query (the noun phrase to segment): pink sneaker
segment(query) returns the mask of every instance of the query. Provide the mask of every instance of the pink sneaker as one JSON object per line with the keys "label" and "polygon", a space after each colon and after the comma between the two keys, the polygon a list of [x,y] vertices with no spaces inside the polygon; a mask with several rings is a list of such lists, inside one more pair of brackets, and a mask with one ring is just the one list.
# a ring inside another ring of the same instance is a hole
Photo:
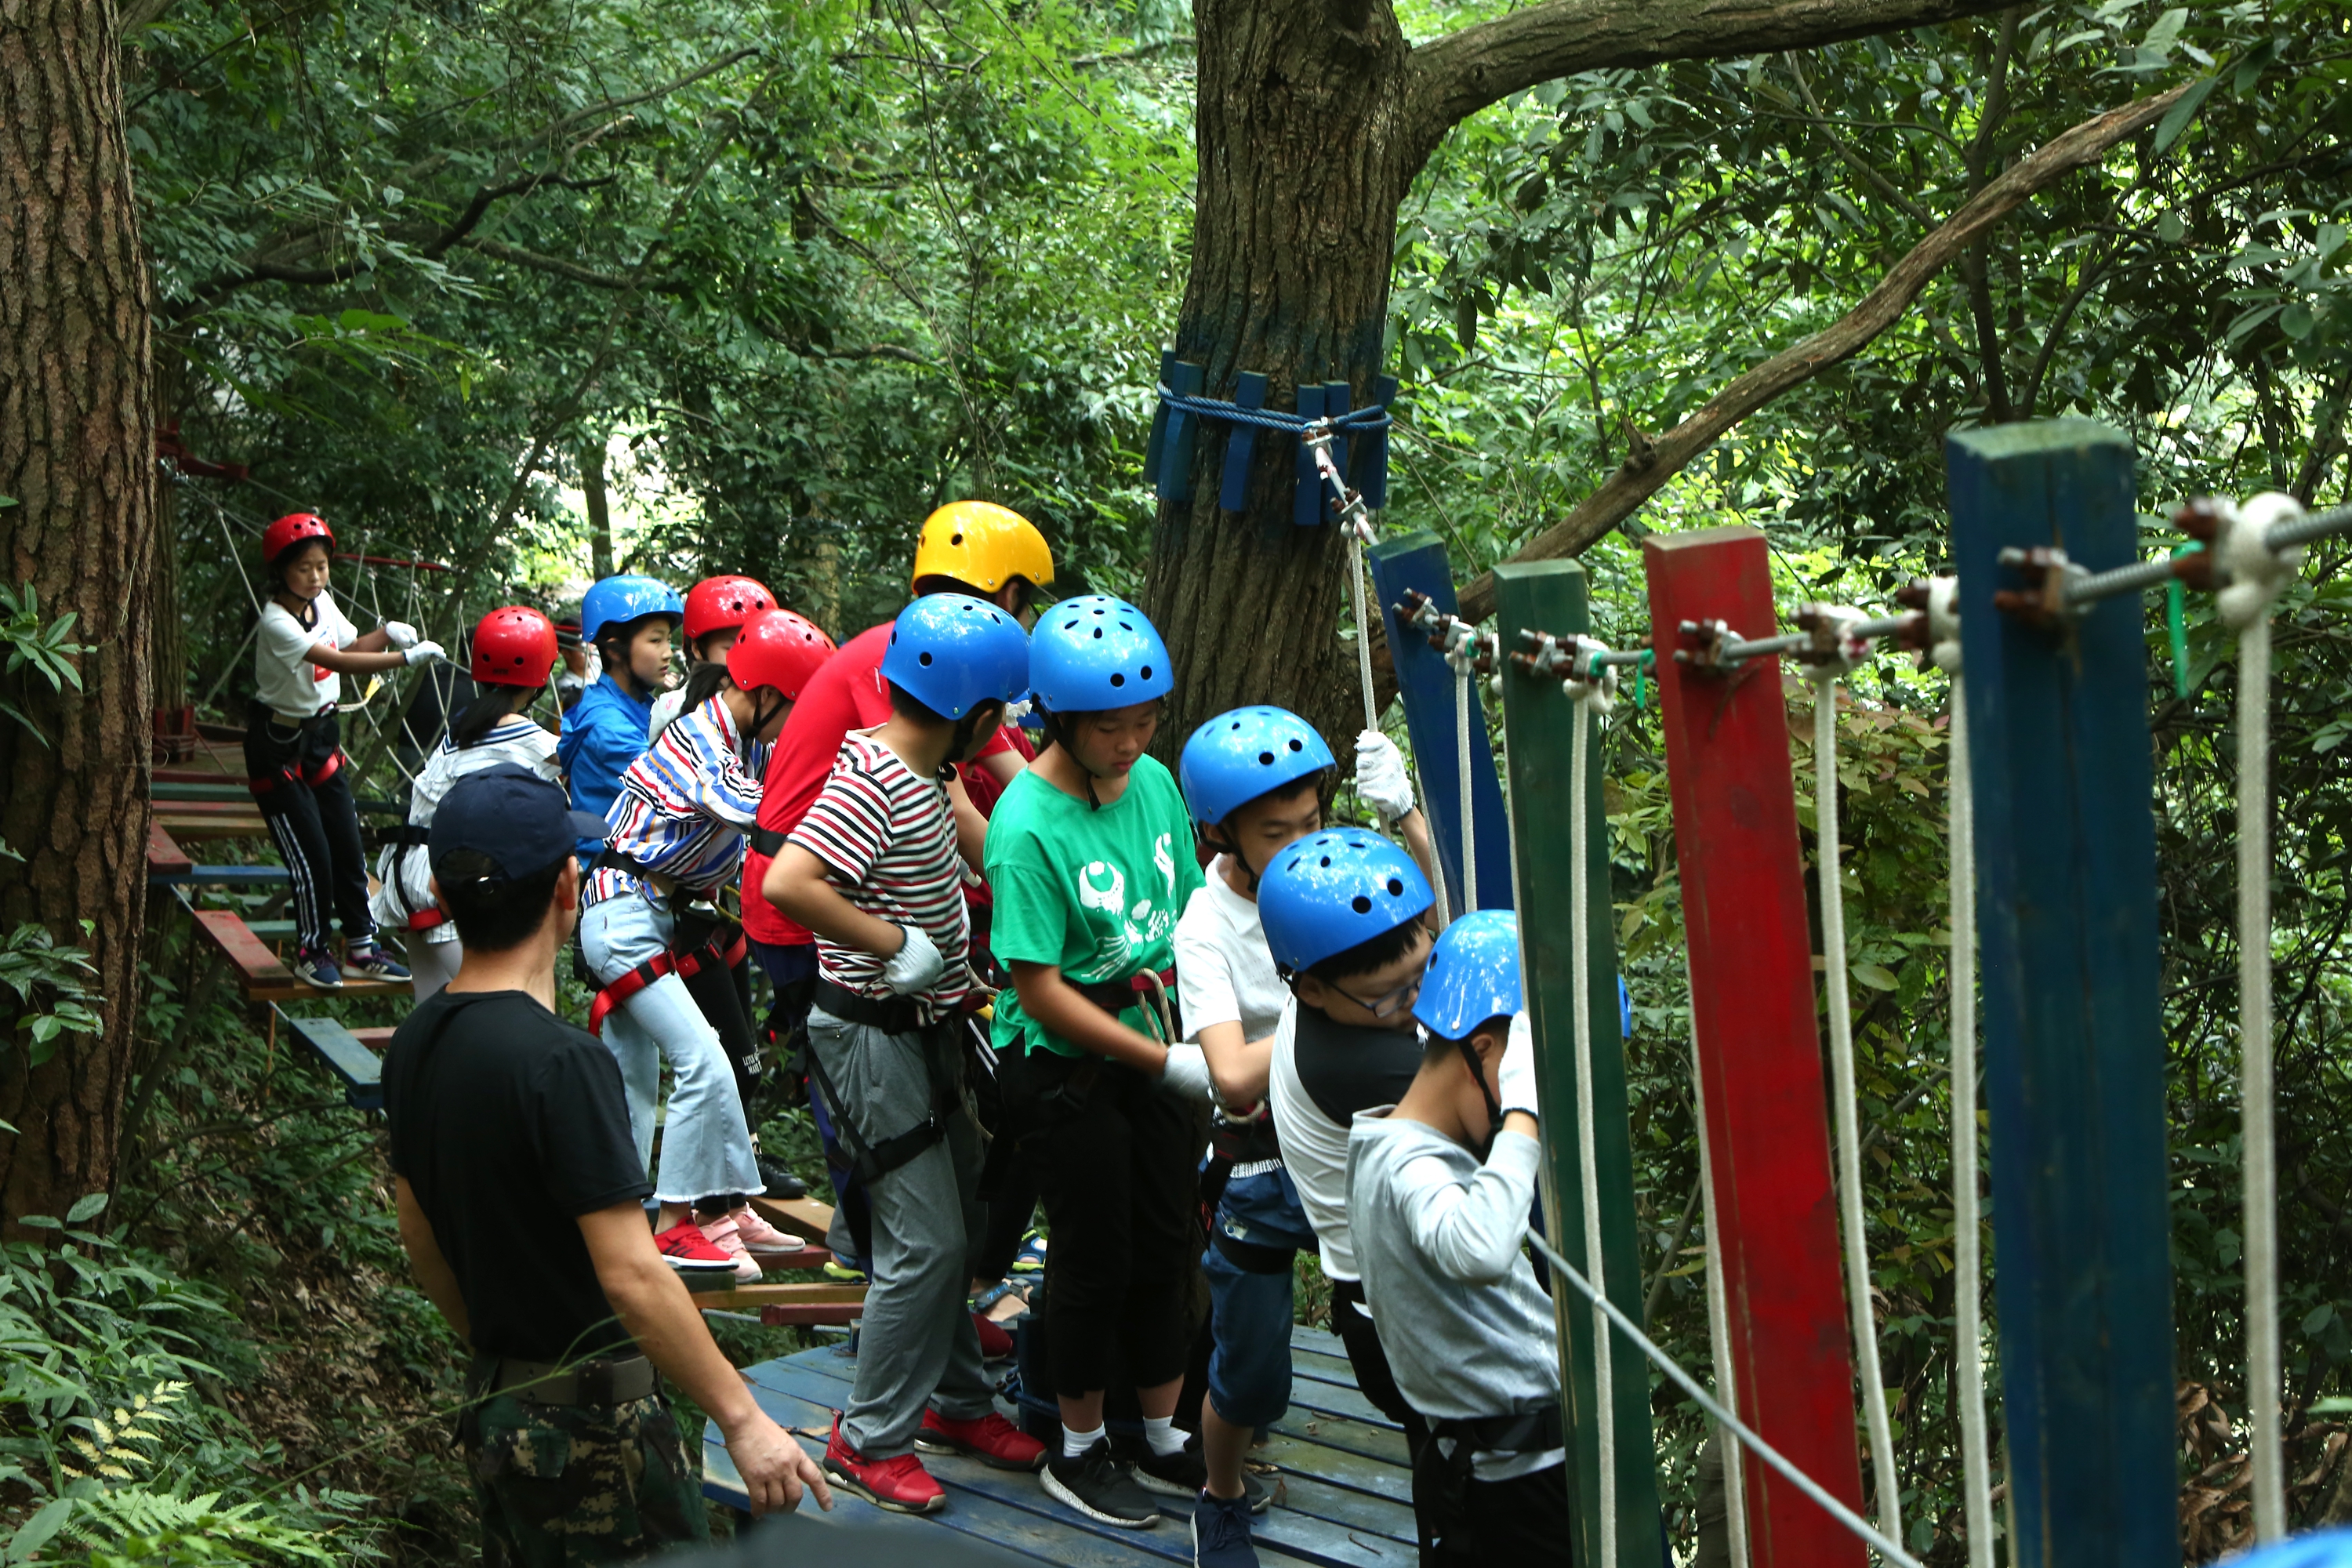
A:
{"label": "pink sneaker", "polygon": [[737,1226],[730,1215],[723,1215],[712,1219],[696,1222],[697,1226],[709,1245],[732,1258],[735,1274],[740,1282],[753,1283],[760,1279],[763,1271],[759,1264],[752,1258],[739,1234]]}
{"label": "pink sneaker", "polygon": [[737,1237],[750,1253],[791,1253],[802,1250],[803,1244],[800,1239],[781,1231],[761,1217],[749,1205],[730,1210],[727,1217],[735,1224]]}

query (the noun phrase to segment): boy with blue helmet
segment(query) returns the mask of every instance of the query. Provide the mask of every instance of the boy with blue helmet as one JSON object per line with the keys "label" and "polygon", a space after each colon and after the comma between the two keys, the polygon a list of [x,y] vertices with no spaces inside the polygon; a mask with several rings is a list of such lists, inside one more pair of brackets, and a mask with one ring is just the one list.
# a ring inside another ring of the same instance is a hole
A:
{"label": "boy with blue helmet", "polygon": [[[608,816],[621,791],[621,778],[649,745],[654,700],[667,685],[674,634],[685,616],[683,602],[674,588],[646,575],[619,575],[596,582],[582,601],[582,640],[598,649],[604,673],[564,714],[557,755],[569,782],[575,808],[600,816]],[[602,846],[583,839],[580,853],[592,858]]]}
{"label": "boy with blue helmet", "polygon": [[[1196,1560],[1206,1568],[1237,1568],[1255,1563],[1247,1515],[1264,1509],[1266,1493],[1248,1483],[1244,1462],[1255,1429],[1272,1425],[1288,1406],[1294,1254],[1318,1243],[1282,1158],[1265,1101],[1274,1037],[1290,996],[1267,946],[1256,899],[1262,875],[1276,854],[1321,827],[1321,788],[1335,762],[1330,747],[1301,717],[1278,708],[1255,705],[1219,715],[1196,729],[1181,753],[1179,776],[1202,843],[1216,852],[1175,930],[1177,966],[1184,1026],[1203,1051],[1218,1102],[1212,1156],[1202,1173],[1202,1200],[1215,1208],[1211,1247],[1202,1260],[1211,1286],[1213,1334],[1200,1426],[1206,1485],[1192,1514]],[[1386,737],[1368,731],[1359,741],[1359,775],[1405,778],[1405,766]],[[1424,832],[1406,784],[1400,812],[1407,833]]]}
{"label": "boy with blue helmet", "polygon": [[[1044,1477],[1047,1491],[1093,1520],[1124,1528],[1148,1527],[1159,1515],[1146,1490],[1192,1497],[1201,1486],[1200,1461],[1172,1427],[1189,1350],[1183,1279],[1190,1264],[1196,1185],[1193,1112],[1160,1090],[1175,1032],[1145,1005],[1164,994],[1178,914],[1201,883],[1182,798],[1167,768],[1145,754],[1173,676],[1166,647],[1141,612],[1113,597],[1088,595],[1061,602],[1041,615],[1031,642],[1031,685],[1052,743],[998,800],[986,840],[986,874],[995,898],[992,950],[1013,981],[995,1002],[994,1036],[1005,1112],[1030,1162],[1052,1229],[1053,1278],[1045,1310],[1052,1377],[1060,1404],[1063,1439]],[[1131,1482],[1112,1458],[1103,1426],[1103,1394],[1115,1359],[1134,1381],[1149,1438]]]}
{"label": "boy with blue helmet", "polygon": [[1428,1430],[1414,1458],[1413,1492],[1423,1563],[1570,1563],[1573,1519],[1566,1476],[1555,1310],[1520,1247],[1535,1193],[1539,1151],[1534,1048],[1522,1005],[1517,916],[1496,910],[1465,916],[1439,938],[1414,1010],[1425,1043],[1418,1069],[1396,1104],[1359,1112],[1349,1137],[1348,1187],[1354,1255],[1396,1383]]}
{"label": "boy with blue helmet", "polygon": [[987,826],[968,799],[950,795],[943,781],[991,740],[1006,709],[1029,689],[1027,637],[1014,616],[982,600],[946,594],[919,599],[898,615],[879,667],[893,712],[882,725],[845,734],[832,775],[767,868],[761,892],[817,936],[818,973],[806,1025],[811,1080],[865,1194],[870,1275],[854,1393],[833,1431],[824,1463],[835,1482],[894,1512],[932,1512],[946,1498],[914,1450],[970,1453],[998,1468],[1033,1471],[1045,1458],[1044,1447],[995,1414],[976,1324],[964,1307],[967,1255],[986,1217],[978,1195],[983,1145],[964,1098],[965,1011],[986,999],[970,963],[971,921],[962,890],[980,860]]}

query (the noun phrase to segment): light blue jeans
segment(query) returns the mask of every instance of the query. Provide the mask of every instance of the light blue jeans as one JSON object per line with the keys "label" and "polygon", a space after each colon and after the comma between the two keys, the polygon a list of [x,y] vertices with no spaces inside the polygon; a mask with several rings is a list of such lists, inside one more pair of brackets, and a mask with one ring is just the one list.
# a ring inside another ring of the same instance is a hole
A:
{"label": "light blue jeans", "polygon": [[[700,1013],[682,980],[671,973],[641,989],[605,1018],[601,1037],[621,1068],[639,1161],[650,1159],[661,1060],[667,1058],[673,1076],[659,1168],[654,1175],[656,1199],[663,1204],[685,1204],[718,1194],[761,1193],[764,1189],[730,1064],[716,1033]],[[606,984],[670,947],[675,923],[666,900],[651,889],[641,889],[590,906],[581,917],[580,940],[583,958],[601,984]]]}

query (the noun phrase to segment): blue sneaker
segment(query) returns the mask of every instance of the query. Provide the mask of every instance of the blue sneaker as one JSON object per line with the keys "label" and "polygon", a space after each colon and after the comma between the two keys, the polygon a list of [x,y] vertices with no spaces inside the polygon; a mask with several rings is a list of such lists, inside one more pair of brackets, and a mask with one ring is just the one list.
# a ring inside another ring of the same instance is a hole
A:
{"label": "blue sneaker", "polygon": [[380,945],[373,942],[346,944],[345,968],[353,974],[363,979],[388,982],[406,982],[412,979],[411,972],[389,956]]}
{"label": "blue sneaker", "polygon": [[316,988],[329,990],[342,988],[341,973],[326,949],[298,948],[290,968],[296,976]]}
{"label": "blue sneaker", "polygon": [[1191,1515],[1194,1568],[1259,1568],[1252,1540],[1247,1496],[1228,1500],[1217,1499],[1203,1489],[1199,1494]]}
{"label": "blue sneaker", "polygon": [[1030,1230],[1024,1237],[1011,1268],[1013,1272],[1020,1274],[1041,1273],[1044,1268],[1047,1243],[1046,1238],[1034,1230]]}

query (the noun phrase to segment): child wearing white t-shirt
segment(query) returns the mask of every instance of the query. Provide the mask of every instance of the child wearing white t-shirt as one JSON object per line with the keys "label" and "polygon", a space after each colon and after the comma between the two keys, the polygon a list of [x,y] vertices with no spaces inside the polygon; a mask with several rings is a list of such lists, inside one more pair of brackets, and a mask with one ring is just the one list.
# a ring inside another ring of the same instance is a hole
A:
{"label": "child wearing white t-shirt", "polygon": [[[334,538],[322,519],[298,512],[277,520],[263,533],[270,597],[262,606],[256,652],[257,698],[251,709],[245,747],[249,786],[290,876],[298,945],[291,969],[314,987],[339,989],[345,968],[364,977],[404,981],[411,977],[379,946],[370,909],[367,870],[353,797],[343,769],[336,709],[342,675],[366,675],[441,660],[443,649],[397,621],[361,635],[327,594]],[[345,961],[339,967],[328,943],[330,914],[341,921]]]}

